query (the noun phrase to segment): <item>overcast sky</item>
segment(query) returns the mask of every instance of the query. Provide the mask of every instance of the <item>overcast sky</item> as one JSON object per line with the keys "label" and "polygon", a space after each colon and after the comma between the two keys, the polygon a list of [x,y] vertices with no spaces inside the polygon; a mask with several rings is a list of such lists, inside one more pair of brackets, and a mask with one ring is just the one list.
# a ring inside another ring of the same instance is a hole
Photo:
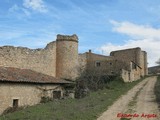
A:
{"label": "overcast sky", "polygon": [[154,66],[156,61],[160,56],[160,0],[0,0],[0,46],[7,45],[22,46],[32,48],[41,48],[45,47],[47,43],[55,40],[57,34],[69,34],[67,35],[77,34],[79,38],[79,52],[82,53],[88,51],[88,49],[92,49],[93,52],[101,54],[109,55],[110,52],[114,50],[125,49],[135,47],[140,47],[148,53],[148,60],[149,66]]}

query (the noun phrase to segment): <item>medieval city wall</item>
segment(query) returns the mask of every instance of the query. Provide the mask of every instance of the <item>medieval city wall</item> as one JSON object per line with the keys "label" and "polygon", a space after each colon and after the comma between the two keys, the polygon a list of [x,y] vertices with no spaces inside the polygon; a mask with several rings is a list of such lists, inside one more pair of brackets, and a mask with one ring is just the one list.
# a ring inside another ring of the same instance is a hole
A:
{"label": "medieval city wall", "polygon": [[77,35],[73,34],[75,35],[70,36],[64,35],[57,35],[56,44],[56,77],[62,78],[69,79],[73,80],[77,78],[75,77],[78,77],[78,66],[79,68],[78,63],[78,39]]}
{"label": "medieval city wall", "polygon": [[75,34],[70,36],[66,35],[57,35],[57,37],[56,41],[50,43],[43,49],[30,49],[22,47],[5,46],[1,47],[0,48],[0,66],[8,67],[12,67],[24,69],[30,69],[39,72],[56,77],[67,79],[71,79],[74,80],[77,76],[78,78],[78,71],[79,67],[78,58],[78,38]]}
{"label": "medieval city wall", "polygon": [[17,47],[7,46],[0,47],[0,66],[8,67],[12,67],[24,69],[29,69],[49,75],[54,76],[55,76],[56,72],[56,46],[55,42],[51,42],[45,47],[47,48],[41,49],[30,49],[21,47]]}
{"label": "medieval city wall", "polygon": [[[24,69],[29,69],[49,75],[56,77],[67,79],[75,80],[80,74],[86,70],[102,71],[102,73],[113,74],[119,74],[121,69],[124,69],[129,71],[131,70],[130,66],[130,62],[133,62],[141,68],[141,72],[140,72],[142,76],[147,75],[148,71],[147,66],[147,56],[146,52],[142,51],[141,52],[141,48],[136,48],[128,49],[124,50],[114,51],[110,53],[110,56],[106,56],[92,53],[91,50],[90,51],[83,54],[78,54],[78,38],[75,34],[70,36],[68,35],[57,35],[57,37],[56,41],[50,43],[43,49],[30,49],[22,47],[18,47],[6,46],[0,47],[0,66],[8,67],[12,67]],[[95,65],[98,61],[100,63],[99,67]],[[135,70],[135,76],[139,76],[139,71],[137,74]]]}

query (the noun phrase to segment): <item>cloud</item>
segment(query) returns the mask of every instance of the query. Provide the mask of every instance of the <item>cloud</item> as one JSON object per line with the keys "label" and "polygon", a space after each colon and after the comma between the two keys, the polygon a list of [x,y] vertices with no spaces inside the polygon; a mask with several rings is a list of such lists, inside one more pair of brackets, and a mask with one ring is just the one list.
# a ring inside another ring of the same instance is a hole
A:
{"label": "cloud", "polygon": [[40,12],[45,13],[48,11],[46,6],[44,2],[42,1],[44,0],[23,0],[23,6],[26,8],[32,9],[32,10]]}
{"label": "cloud", "polygon": [[9,7],[9,12],[14,12],[19,10],[20,9],[17,4],[14,4],[10,9]]}
{"label": "cloud", "polygon": [[23,0],[23,6],[15,4],[9,8],[8,13],[9,13],[8,15],[12,17],[13,16],[19,19],[30,18],[34,10],[35,11],[36,11],[40,13],[44,13],[48,12],[48,10],[45,4],[42,0]]}
{"label": "cloud", "polygon": [[128,22],[124,22],[110,21],[113,26],[113,31],[118,33],[126,35],[130,37],[130,39],[125,41],[124,44],[120,45],[116,45],[111,43],[107,43],[98,49],[102,51],[106,53],[104,54],[109,54],[109,52],[116,50],[131,48],[136,47],[141,47],[143,51],[144,50],[147,51],[148,55],[148,60],[149,66],[154,66],[156,61],[160,58],[160,54],[159,53],[160,49],[159,44],[160,46],[160,29],[156,29],[150,26],[146,25],[139,25],[132,23]]}
{"label": "cloud", "polygon": [[9,8],[8,12],[10,16],[14,16],[15,18],[15,16],[20,19],[22,19],[26,17],[30,17],[31,13],[26,9],[22,7],[20,7],[16,4],[13,5],[13,6]]}
{"label": "cloud", "polygon": [[138,25],[128,22],[124,22],[120,23],[112,20],[110,21],[114,26],[113,31],[125,34],[130,36],[131,37],[140,39],[141,38],[149,38],[153,39],[152,38],[156,39],[160,39],[160,29],[156,29],[151,27],[152,26],[146,25]]}

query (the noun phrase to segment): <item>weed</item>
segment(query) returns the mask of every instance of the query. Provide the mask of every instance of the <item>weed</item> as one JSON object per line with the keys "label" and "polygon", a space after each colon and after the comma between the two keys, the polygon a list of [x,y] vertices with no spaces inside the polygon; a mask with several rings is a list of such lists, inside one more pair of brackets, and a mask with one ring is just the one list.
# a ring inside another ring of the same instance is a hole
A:
{"label": "weed", "polygon": [[67,99],[55,101],[50,101],[50,102],[34,106],[29,107],[25,109],[4,115],[0,117],[0,120],[26,120],[24,119],[33,120],[96,120],[100,114],[104,112],[108,107],[109,106],[113,104],[115,100],[119,98],[122,94],[124,94],[129,90],[132,88],[142,80],[135,81],[131,83],[125,83],[120,80],[114,80],[107,84],[107,86],[111,89],[105,89],[107,88],[101,89],[97,90],[99,91],[93,92],[92,92],[87,96],[81,99]]}
{"label": "weed", "polygon": [[159,111],[160,109],[160,76],[157,77],[157,82],[156,82],[154,91],[156,96],[156,100],[159,106]]}

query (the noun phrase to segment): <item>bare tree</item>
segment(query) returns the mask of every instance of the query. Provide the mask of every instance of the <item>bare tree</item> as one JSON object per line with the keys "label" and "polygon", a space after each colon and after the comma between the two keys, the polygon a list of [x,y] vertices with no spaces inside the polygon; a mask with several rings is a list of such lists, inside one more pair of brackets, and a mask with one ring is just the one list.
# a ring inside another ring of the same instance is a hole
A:
{"label": "bare tree", "polygon": [[113,78],[106,73],[106,74],[101,73],[103,72],[95,69],[93,69],[91,70],[82,72],[79,78],[77,78],[76,82],[75,93],[75,97],[78,98],[82,98],[86,96],[92,91],[97,91],[99,89],[108,88],[107,82],[108,84],[112,79]]}

